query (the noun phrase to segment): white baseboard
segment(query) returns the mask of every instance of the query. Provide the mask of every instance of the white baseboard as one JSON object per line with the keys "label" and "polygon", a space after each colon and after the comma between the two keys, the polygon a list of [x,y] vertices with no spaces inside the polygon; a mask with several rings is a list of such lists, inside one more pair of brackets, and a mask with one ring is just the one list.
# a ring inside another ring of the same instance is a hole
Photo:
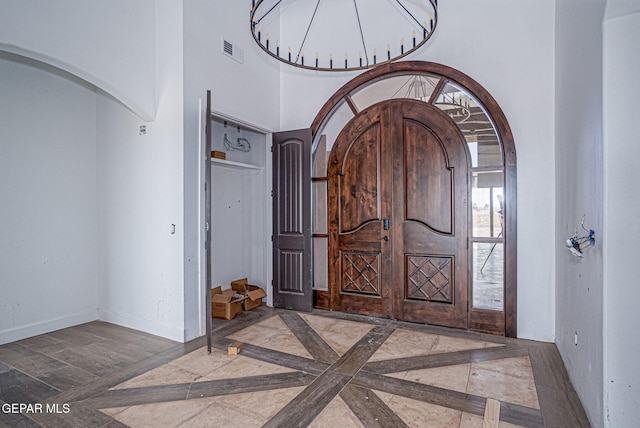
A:
{"label": "white baseboard", "polygon": [[184,343],[185,334],[184,329],[180,326],[172,325],[151,320],[128,316],[108,311],[99,310],[99,320],[140,331],[165,338],[171,340]]}
{"label": "white baseboard", "polygon": [[41,321],[0,331],[0,345],[47,333],[89,322],[98,320],[98,313],[95,309],[89,311]]}

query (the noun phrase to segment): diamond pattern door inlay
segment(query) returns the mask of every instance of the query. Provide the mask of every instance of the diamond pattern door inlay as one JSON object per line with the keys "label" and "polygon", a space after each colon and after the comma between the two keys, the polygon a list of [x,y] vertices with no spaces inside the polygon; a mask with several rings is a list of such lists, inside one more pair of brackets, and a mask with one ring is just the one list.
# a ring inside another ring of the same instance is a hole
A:
{"label": "diamond pattern door inlay", "polygon": [[342,252],[342,291],[372,295],[380,295],[379,279],[380,265],[380,254]]}
{"label": "diamond pattern door inlay", "polygon": [[453,303],[452,294],[453,264],[453,257],[406,255],[406,267],[407,271],[406,282],[406,297],[410,299],[430,301],[444,303]]}

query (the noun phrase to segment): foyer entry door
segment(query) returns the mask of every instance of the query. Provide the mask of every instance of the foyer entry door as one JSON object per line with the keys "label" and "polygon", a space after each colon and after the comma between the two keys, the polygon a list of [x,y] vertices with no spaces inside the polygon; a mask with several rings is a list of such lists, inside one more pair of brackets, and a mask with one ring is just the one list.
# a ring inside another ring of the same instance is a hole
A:
{"label": "foyer entry door", "polygon": [[331,152],[328,166],[329,188],[329,279],[331,294],[331,309],[461,328],[468,327],[468,165],[465,140],[453,121],[439,109],[419,101],[397,99],[381,102],[361,112],[348,123],[338,137]]}

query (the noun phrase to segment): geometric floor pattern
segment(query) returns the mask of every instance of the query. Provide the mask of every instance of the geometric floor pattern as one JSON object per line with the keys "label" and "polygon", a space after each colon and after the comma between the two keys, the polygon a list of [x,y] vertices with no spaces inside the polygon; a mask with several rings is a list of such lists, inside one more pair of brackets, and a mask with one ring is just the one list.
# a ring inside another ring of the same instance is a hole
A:
{"label": "geometric floor pattern", "polygon": [[[213,351],[209,355],[201,339],[161,357],[150,358],[118,376],[93,382],[66,394],[75,415],[27,415],[32,426],[237,427],[482,427],[488,400],[500,402],[499,427],[590,426],[553,345],[389,320],[324,311],[305,313],[264,308],[242,314],[232,321],[214,320]],[[237,356],[227,356],[226,347],[233,341],[243,342],[243,351]]]}

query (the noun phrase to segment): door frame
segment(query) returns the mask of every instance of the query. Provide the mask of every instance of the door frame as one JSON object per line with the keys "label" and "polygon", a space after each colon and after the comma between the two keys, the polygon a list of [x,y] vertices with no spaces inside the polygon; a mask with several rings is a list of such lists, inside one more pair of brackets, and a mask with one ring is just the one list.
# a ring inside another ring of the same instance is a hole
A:
{"label": "door frame", "polygon": [[[381,65],[357,76],[335,92],[324,104],[314,119],[311,126],[313,141],[317,140],[318,134],[343,102],[353,110],[354,115],[359,113],[351,97],[352,93],[360,88],[390,77],[413,74],[427,74],[440,77],[439,87],[449,82],[464,88],[482,104],[488,117],[492,121],[502,149],[505,200],[504,211],[504,312],[493,311],[504,315],[504,319],[496,320],[504,324],[504,336],[517,338],[517,171],[516,152],[514,138],[506,117],[497,102],[485,88],[469,76],[458,70],[442,64],[420,61],[402,61]],[[314,290],[314,303],[316,307],[330,309],[330,291]],[[477,324],[469,323],[469,329],[483,331],[483,322],[492,323],[491,314],[481,312]]]}

